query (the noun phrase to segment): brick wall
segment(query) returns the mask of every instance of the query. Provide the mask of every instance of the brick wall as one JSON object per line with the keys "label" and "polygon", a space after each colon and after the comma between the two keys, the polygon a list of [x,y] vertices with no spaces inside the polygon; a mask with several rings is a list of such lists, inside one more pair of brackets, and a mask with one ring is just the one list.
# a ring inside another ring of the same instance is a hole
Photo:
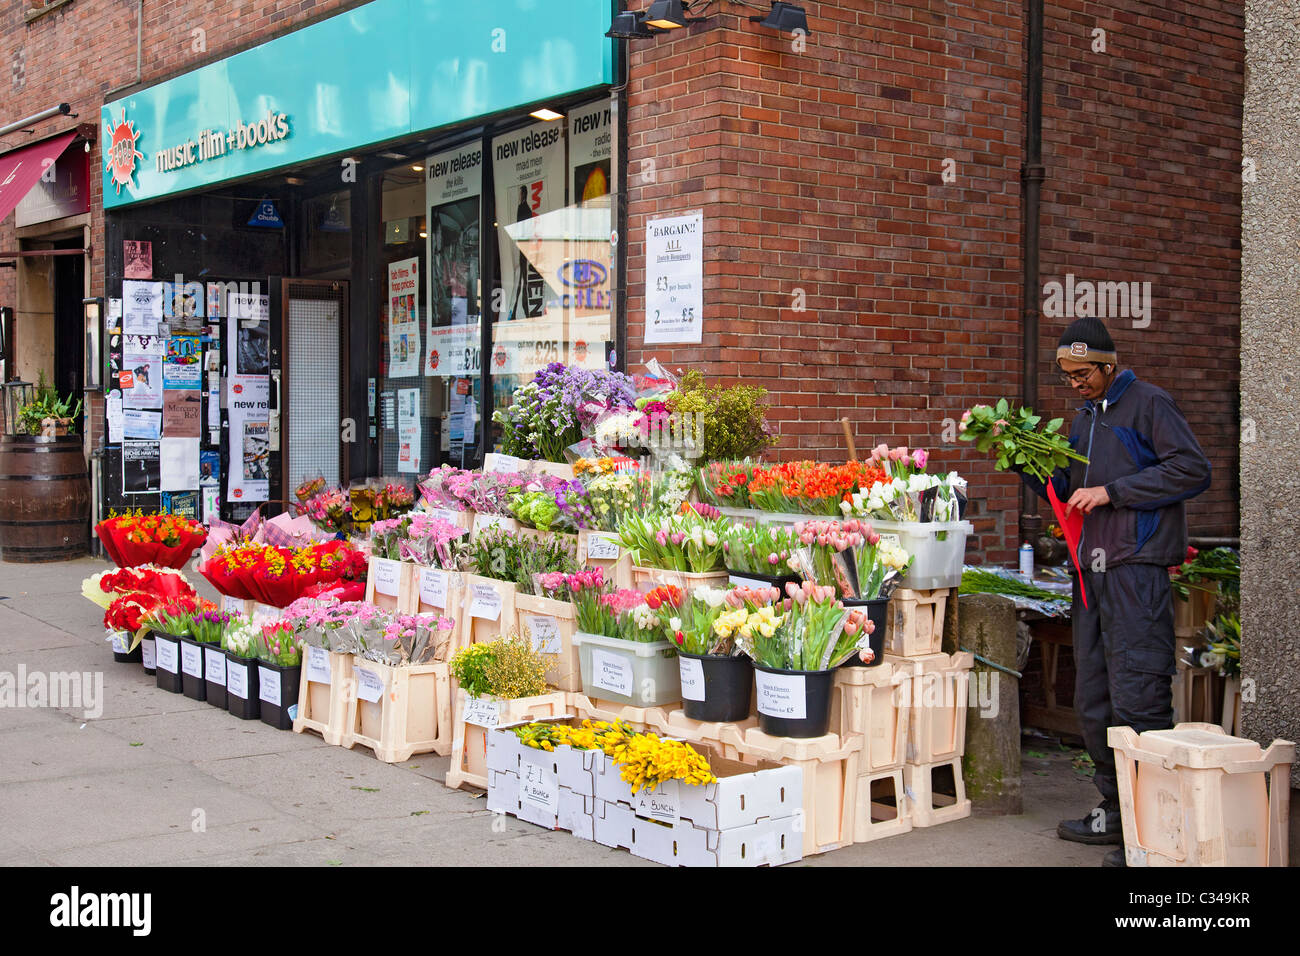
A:
{"label": "brick wall", "polygon": [[[653,355],[672,365],[696,364],[725,381],[752,380],[768,387],[781,440],[774,457],[843,458],[847,451],[838,420],[849,417],[859,452],[880,441],[930,448],[939,467],[956,467],[971,480],[978,548],[991,560],[1009,560],[1015,545],[1018,484],[965,445],[944,442],[944,422],[974,402],[1021,394],[1019,167],[1023,159],[1023,13],[1021,4],[806,3],[812,34],[805,51],[735,15],[629,46],[629,365]],[[1136,3],[1105,15],[1094,5],[1049,6],[1045,44],[1043,278],[1152,279],[1155,310],[1149,328],[1114,330],[1123,362],[1176,393],[1216,466],[1216,485],[1189,509],[1193,534],[1236,534],[1236,405],[1241,23],[1225,4],[1190,5],[1166,0],[1167,16],[1138,15]],[[700,346],[643,347],[646,219],[696,208],[705,208],[705,339]],[[1042,320],[1042,406],[1063,415],[1075,406],[1055,382],[1054,349],[1065,320]],[[1109,30],[1110,54],[1100,64],[1089,58],[1094,23]],[[807,312],[791,310],[797,290],[803,290]]]}
{"label": "brick wall", "polygon": [[[986,3],[971,9],[930,1],[917,5],[851,2],[807,4],[812,33],[804,53],[791,50],[791,40],[727,14],[708,25],[631,46],[629,97],[629,366],[653,355],[674,365],[696,364],[725,380],[752,379],[768,388],[781,439],[775,457],[845,458],[846,445],[838,419],[849,417],[859,452],[881,441],[929,448],[938,467],[956,467],[971,478],[980,543],[994,559],[1011,557],[1003,541],[1014,534],[1017,480],[993,474],[988,460],[943,439],[943,423],[977,400],[1018,393],[1018,278],[1022,47],[1019,3]],[[644,239],[647,217],[705,208],[705,328],[703,345],[638,349],[644,330]],[[955,180],[943,181],[944,160],[951,158]],[[801,289],[807,311],[791,309]],[[653,161],[653,182],[638,175]]]}
{"label": "brick wall", "polygon": [[[1241,207],[1241,144],[1244,55],[1242,6],[1230,2],[1164,0],[1154,13],[1150,4],[1122,0],[1105,6],[1083,2],[1049,5],[1045,25],[1044,157],[1042,275],[1044,282],[1074,274],[1079,279],[1151,282],[1152,307],[1147,318],[1107,320],[1122,365],[1171,392],[1192,425],[1215,469],[1211,489],[1188,504],[1188,521],[1193,535],[1237,535]],[[1049,363],[1068,318],[1042,319],[1042,360]],[[1078,403],[1051,377],[1048,403],[1053,410],[1073,409]],[[1095,29],[1104,30],[1105,51],[1093,51]]]}

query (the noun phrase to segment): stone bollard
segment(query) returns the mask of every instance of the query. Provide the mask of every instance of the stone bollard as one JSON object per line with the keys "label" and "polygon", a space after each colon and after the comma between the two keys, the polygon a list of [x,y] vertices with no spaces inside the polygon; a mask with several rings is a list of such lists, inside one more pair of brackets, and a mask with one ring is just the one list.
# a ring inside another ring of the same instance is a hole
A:
{"label": "stone bollard", "polygon": [[[977,660],[972,671],[963,770],[967,794],[977,810],[995,814],[1021,814],[1022,802],[1019,682],[1014,675],[992,668]],[[1014,603],[1006,597],[990,594],[970,594],[959,597],[960,613],[957,635],[961,647],[1011,670],[1016,670],[1017,617]]]}

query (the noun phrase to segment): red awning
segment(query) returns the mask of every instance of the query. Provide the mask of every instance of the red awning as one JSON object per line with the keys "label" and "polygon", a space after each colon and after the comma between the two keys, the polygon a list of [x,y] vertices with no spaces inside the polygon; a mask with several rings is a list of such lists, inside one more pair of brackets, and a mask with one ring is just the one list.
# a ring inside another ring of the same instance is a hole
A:
{"label": "red awning", "polygon": [[59,136],[29,145],[0,156],[0,222],[5,219],[40,178],[46,168],[53,164],[76,136],[76,132],[72,131]]}

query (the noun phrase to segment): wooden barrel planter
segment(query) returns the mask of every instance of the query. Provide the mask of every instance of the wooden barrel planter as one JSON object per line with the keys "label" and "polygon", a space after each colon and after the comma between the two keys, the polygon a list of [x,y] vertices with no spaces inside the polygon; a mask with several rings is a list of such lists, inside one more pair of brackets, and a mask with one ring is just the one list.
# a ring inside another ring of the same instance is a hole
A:
{"label": "wooden barrel planter", "polygon": [[30,563],[68,560],[88,555],[90,540],[90,487],[80,436],[39,437],[35,436],[0,435],[0,561]]}

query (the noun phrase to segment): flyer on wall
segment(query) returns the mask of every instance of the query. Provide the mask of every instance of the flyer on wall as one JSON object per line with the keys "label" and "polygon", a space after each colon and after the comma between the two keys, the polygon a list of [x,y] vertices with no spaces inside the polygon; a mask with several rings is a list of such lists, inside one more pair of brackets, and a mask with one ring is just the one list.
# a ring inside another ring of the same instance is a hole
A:
{"label": "flyer on wall", "polygon": [[227,386],[226,405],[229,419],[227,501],[233,503],[266,501],[269,497],[269,433],[270,363],[269,296],[231,292],[227,298]]}
{"label": "flyer on wall", "polygon": [[123,244],[124,278],[132,280],[149,279],[152,275],[152,241],[132,240],[124,240]]}
{"label": "flyer on wall", "polygon": [[[427,375],[477,375],[480,367],[479,312],[480,211],[483,151],[478,143],[431,156],[426,161],[426,207],[429,211],[427,250],[428,314],[425,371]],[[457,334],[447,331],[454,326],[464,327]],[[459,371],[472,362],[473,371]],[[470,348],[470,355],[460,350]]]}
{"label": "flyer on wall", "polygon": [[683,343],[700,343],[702,339],[703,267],[702,212],[697,211],[683,215],[648,220],[646,228],[646,286],[645,343],[650,344]]}
{"label": "flyer on wall", "polygon": [[163,319],[162,310],[162,282],[125,280],[123,284],[123,308],[122,329],[126,335],[156,335]]}
{"label": "flyer on wall", "polygon": [[388,281],[389,325],[388,329],[389,359],[388,376],[393,378],[419,375],[422,355],[418,314],[418,256],[388,264]]}
{"label": "flyer on wall", "polygon": [[184,491],[197,488],[199,484],[200,462],[199,438],[173,438],[164,436],[160,442],[160,488],[164,491]]}
{"label": "flyer on wall", "polygon": [[397,427],[399,443],[398,471],[402,473],[418,473],[420,469],[421,439],[420,394],[419,388],[398,389],[397,402],[398,406]]}
{"label": "flyer on wall", "polygon": [[200,337],[193,335],[172,335],[167,339],[165,360],[163,368],[163,385],[165,389],[197,389],[201,386],[202,366],[201,362],[202,354]]}
{"label": "flyer on wall", "polygon": [[164,400],[162,414],[162,427],[164,436],[170,438],[200,438],[202,425],[200,392],[196,390],[181,390],[169,389],[164,392]]}
{"label": "flyer on wall", "polygon": [[123,344],[122,367],[118,377],[124,408],[161,408],[163,401],[163,369],[165,349],[165,340],[155,335],[125,335]]}
{"label": "flyer on wall", "polygon": [[161,466],[159,441],[125,441],[122,446],[123,475],[122,486],[124,494],[140,494],[160,491]]}

